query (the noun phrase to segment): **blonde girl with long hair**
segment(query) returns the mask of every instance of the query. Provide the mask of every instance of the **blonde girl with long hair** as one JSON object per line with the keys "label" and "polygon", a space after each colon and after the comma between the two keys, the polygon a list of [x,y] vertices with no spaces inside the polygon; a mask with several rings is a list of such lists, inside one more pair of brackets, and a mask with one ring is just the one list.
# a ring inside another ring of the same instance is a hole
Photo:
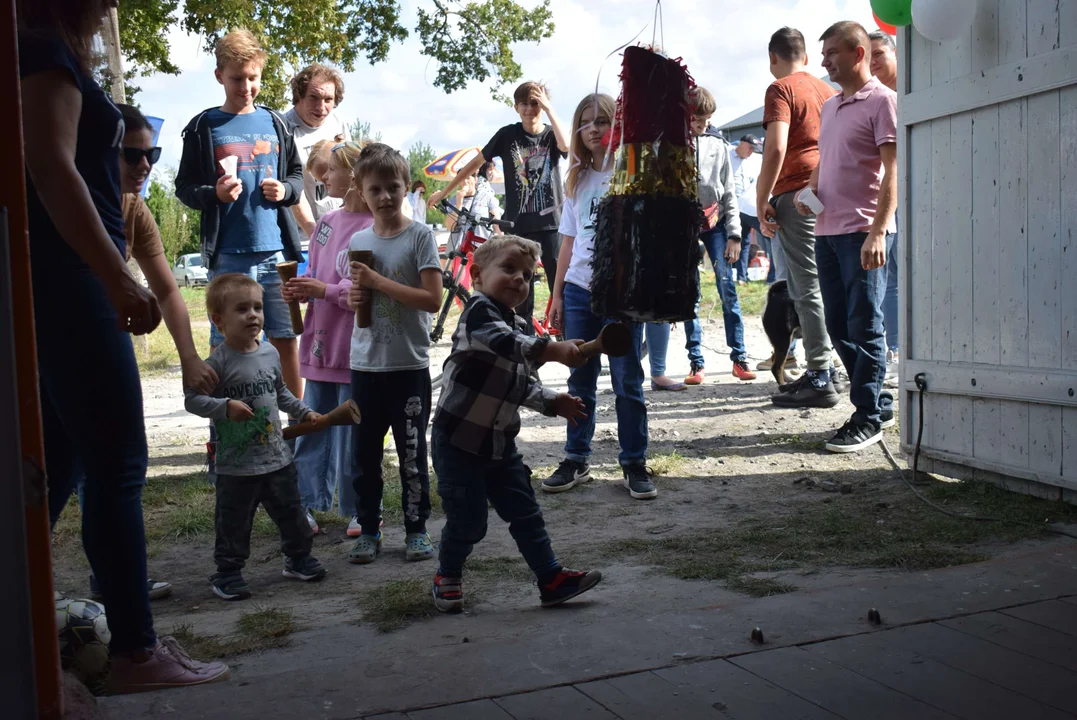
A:
{"label": "blonde girl with long hair", "polygon": [[[300,339],[300,374],[307,381],[303,399],[314,411],[325,414],[351,398],[350,349],[354,312],[348,305],[348,292],[351,286],[347,247],[352,235],[371,226],[375,220],[354,184],[353,171],[363,147],[359,143],[320,141],[312,149],[305,169],[326,186],[328,196],[343,199],[343,206],[320,217],[310,240],[308,268],[304,275],[291,280],[281,289],[285,300],[298,299],[307,303],[304,331]],[[350,427],[341,426],[297,438],[295,456],[301,500],[308,513],[308,520],[317,533],[317,525],[311,511],[330,511],[339,493],[339,514],[352,519],[347,535],[358,536],[353,485],[358,469]]]}
{"label": "blonde girl with long hair", "polygon": [[[592,313],[590,288],[599,204],[607,192],[612,170],[612,153],[607,152],[608,138],[615,112],[614,99],[604,94],[591,94],[580,102],[573,116],[566,194],[559,231],[562,241],[550,315],[567,338],[592,341],[610,320]],[[633,350],[625,357],[609,359],[618,422],[619,458],[625,484],[634,499],[654,498],[658,494],[645,467],[647,447],[647,416],[643,393],[643,371],[641,363],[642,325],[632,322]],[[568,424],[564,459],[554,473],[543,481],[541,487],[545,492],[564,492],[590,479],[589,461],[594,430],[597,386],[602,361],[597,356],[580,368],[571,370],[568,386],[568,394],[583,399],[588,417],[574,424]]]}

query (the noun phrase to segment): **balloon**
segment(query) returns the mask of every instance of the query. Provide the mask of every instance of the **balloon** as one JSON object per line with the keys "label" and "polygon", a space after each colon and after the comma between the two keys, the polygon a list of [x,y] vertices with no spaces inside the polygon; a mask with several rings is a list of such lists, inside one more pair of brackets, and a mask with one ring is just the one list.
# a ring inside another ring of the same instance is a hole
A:
{"label": "balloon", "polygon": [[884,22],[878,16],[873,13],[876,23],[880,30],[892,36],[896,36],[897,30],[895,26]]}
{"label": "balloon", "polygon": [[947,0],[943,2],[936,0],[912,0],[912,15],[915,28],[927,39],[939,42],[949,41],[959,37],[969,29],[977,12],[978,0]]}
{"label": "balloon", "polygon": [[[912,0],[871,0],[871,9],[878,20],[897,27],[910,25],[913,21],[911,9]],[[941,4],[948,4],[949,0],[937,0]]]}

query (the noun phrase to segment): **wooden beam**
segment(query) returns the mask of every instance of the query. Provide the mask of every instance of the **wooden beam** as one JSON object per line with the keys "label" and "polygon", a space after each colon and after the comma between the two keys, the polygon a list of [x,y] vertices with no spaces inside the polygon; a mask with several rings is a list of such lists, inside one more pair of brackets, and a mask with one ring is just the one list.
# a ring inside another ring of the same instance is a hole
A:
{"label": "wooden beam", "polygon": [[1068,407],[1077,407],[1077,370],[1064,370],[1008,367],[972,363],[942,362],[903,359],[902,376],[904,390],[917,392],[914,379],[918,373],[925,373],[927,382],[927,392],[935,394],[947,394],[978,398],[990,398]]}

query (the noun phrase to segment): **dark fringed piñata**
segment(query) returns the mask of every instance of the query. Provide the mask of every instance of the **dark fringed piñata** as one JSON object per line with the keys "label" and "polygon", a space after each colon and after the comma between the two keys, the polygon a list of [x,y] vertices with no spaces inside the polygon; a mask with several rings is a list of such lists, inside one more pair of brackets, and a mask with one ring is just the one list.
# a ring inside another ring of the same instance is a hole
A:
{"label": "dark fringed pi\u00f1ata", "polygon": [[695,84],[680,60],[673,60],[641,46],[625,49],[621,75],[622,87],[612,134],[616,153],[609,194],[600,203],[596,230],[592,286],[592,309],[596,315],[631,321],[681,321],[693,318],[699,293],[699,235],[704,216],[698,200],[697,172],[689,122],[688,92]]}

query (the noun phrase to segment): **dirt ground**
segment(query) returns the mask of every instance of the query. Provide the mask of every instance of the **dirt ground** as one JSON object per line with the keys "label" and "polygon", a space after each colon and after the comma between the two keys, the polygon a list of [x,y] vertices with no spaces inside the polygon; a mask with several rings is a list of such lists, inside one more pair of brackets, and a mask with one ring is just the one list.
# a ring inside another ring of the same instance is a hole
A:
{"label": "dirt ground", "polygon": [[[747,383],[732,378],[719,315],[705,324],[708,370],[706,385],[678,393],[647,391],[651,463],[660,495],[653,501],[632,500],[620,481],[613,394],[607,376],[601,379],[593,464],[596,481],[559,496],[538,493],[557,555],[567,567],[603,569],[605,578],[586,604],[593,620],[634,611],[706,607],[733,593],[761,595],[825,586],[867,574],[896,573],[975,560],[1031,542],[1045,542],[1037,530],[974,530],[938,519],[916,502],[888,464],[879,446],[855,455],[833,455],[822,450],[823,441],[848,418],[852,407],[845,401],[832,410],[780,410],[768,400],[776,388],[769,374]],[[207,579],[212,572],[212,528],[200,521],[150,541],[150,576],[172,582],[173,596],[153,603],[159,633],[175,631],[192,643],[213,639],[204,652],[225,655],[303,640],[303,632],[289,640],[292,629],[315,631],[322,637],[336,625],[358,622],[389,630],[432,614],[428,588],[437,562],[405,563],[402,529],[389,511],[382,554],[372,566],[348,565],[344,520],[326,515],[313,552],[330,570],[324,582],[312,585],[282,579],[277,543],[269,532],[256,536],[246,576],[254,594],[250,601],[229,604],[214,597]],[[178,373],[143,381],[151,458],[146,520],[181,508],[192,491],[203,505],[211,501],[196,474],[204,470],[205,422],[184,412]],[[488,537],[476,548],[466,581],[469,613],[507,619],[492,630],[510,638],[515,631],[512,619],[537,609],[537,592],[505,526],[492,512]],[[525,411],[519,446],[537,482],[562,459],[564,422]],[[67,511],[56,536],[57,588],[75,596],[87,593],[88,566],[78,544],[74,510]],[[286,618],[286,624],[241,647],[225,641],[239,636],[237,621],[257,610]],[[747,317],[746,337],[753,364],[770,353],[758,317]],[[956,493],[942,488],[935,497],[960,509],[993,499],[984,489]],[[671,344],[669,376],[682,377],[688,372],[681,327],[675,327]],[[149,492],[182,475],[186,496],[171,498]],[[542,370],[545,384],[563,389],[568,371],[559,367]],[[444,518],[436,509],[429,528],[436,541]],[[899,452],[897,428],[885,431],[891,450]],[[1028,517],[1046,517],[1046,505],[1029,506]],[[444,343],[435,352],[436,373],[448,347]]]}

